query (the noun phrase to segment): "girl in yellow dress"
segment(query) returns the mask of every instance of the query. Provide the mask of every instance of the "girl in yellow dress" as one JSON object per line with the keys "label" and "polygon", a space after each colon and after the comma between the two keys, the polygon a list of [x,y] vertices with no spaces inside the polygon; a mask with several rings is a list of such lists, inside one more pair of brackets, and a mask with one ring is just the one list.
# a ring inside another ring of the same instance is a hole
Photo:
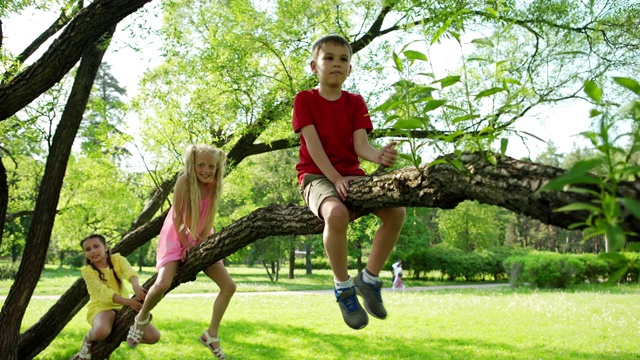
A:
{"label": "girl in yellow dress", "polygon": [[[146,290],[139,284],[137,272],[132,268],[127,259],[119,254],[110,254],[105,238],[98,234],[92,234],[81,241],[81,246],[83,250],[87,265],[81,269],[82,276],[85,281],[90,298],[87,308],[87,320],[92,327],[83,340],[83,344],[77,355],[79,359],[91,359],[91,348],[94,342],[104,340],[111,332],[116,316],[116,311],[127,305],[136,311],[141,309],[143,300],[146,296]],[[160,333],[153,325],[147,324],[141,343],[155,344],[160,338]],[[136,297],[130,298],[127,290],[123,283],[126,278],[131,284]]]}

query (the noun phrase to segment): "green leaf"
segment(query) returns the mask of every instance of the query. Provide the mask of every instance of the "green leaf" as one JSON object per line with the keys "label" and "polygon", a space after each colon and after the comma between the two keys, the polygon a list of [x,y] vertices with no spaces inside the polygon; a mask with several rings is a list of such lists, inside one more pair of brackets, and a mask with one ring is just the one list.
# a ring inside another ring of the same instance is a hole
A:
{"label": "green leaf", "polygon": [[394,114],[385,118],[384,123],[386,125],[399,118],[401,117],[399,116]]}
{"label": "green leaf", "polygon": [[424,111],[427,112],[434,110],[442,106],[446,101],[444,100],[432,100],[430,101],[429,101],[425,104]]}
{"label": "green leaf", "polygon": [[412,162],[413,160],[413,159],[409,154],[399,153],[398,152],[398,156],[402,159],[407,160],[405,161]]}
{"label": "green leaf", "polygon": [[582,211],[588,211],[594,213],[601,213],[602,209],[591,204],[585,203],[573,203],[571,204],[570,204],[554,210],[556,212]]}
{"label": "green leaf", "polygon": [[617,252],[609,252],[607,253],[599,253],[598,257],[604,260],[613,262],[618,263],[625,263],[628,261],[625,255],[622,254]]}
{"label": "green leaf", "polygon": [[439,164],[447,164],[448,162],[447,160],[443,159],[440,158],[433,161],[428,164],[428,167],[432,167]]}
{"label": "green leaf", "polygon": [[630,90],[636,94],[636,95],[640,95],[640,83],[633,79],[624,77],[613,77],[614,81],[620,85]]}
{"label": "green leaf", "polygon": [[398,55],[394,52],[393,51],[392,56],[393,60],[395,64],[395,68],[400,72],[404,71],[403,70],[403,67],[402,62]]}
{"label": "green leaf", "polygon": [[503,157],[506,153],[506,152],[508,145],[508,138],[501,138],[500,141],[500,153]]}
{"label": "green leaf", "polygon": [[485,11],[489,13],[495,18],[499,18],[499,13],[494,9],[490,7],[486,7],[488,8],[485,8]]}
{"label": "green leaf", "polygon": [[496,64],[497,67],[502,67],[500,66],[506,63],[513,62],[519,59],[515,58],[511,57],[513,58],[508,58],[498,61]]}
{"label": "green leaf", "polygon": [[590,118],[592,118],[600,116],[603,113],[599,110],[595,109],[591,109],[589,115]]}
{"label": "green leaf", "polygon": [[442,79],[434,81],[440,83],[443,89],[444,88],[453,85],[459,82],[460,80],[460,76],[455,75],[457,76],[448,76]]}
{"label": "green leaf", "polygon": [[418,129],[422,127],[422,122],[416,119],[401,119],[396,122],[393,126],[394,128],[401,129]]}
{"label": "green leaf", "polygon": [[394,109],[396,108],[403,103],[404,103],[404,100],[395,100],[393,101],[387,101],[382,104],[371,111],[370,112],[370,113],[383,112],[389,111]]}
{"label": "green leaf", "polygon": [[574,173],[570,172],[558,177],[553,179],[539,189],[538,191],[564,191],[566,186],[578,184],[594,184],[599,185],[599,179],[580,173]]}
{"label": "green leaf", "polygon": [[426,55],[421,52],[413,50],[407,50],[403,52],[403,53],[407,59],[409,59],[413,61],[418,60],[424,61],[428,61],[428,59]]}
{"label": "green leaf", "polygon": [[470,61],[487,62],[492,62],[492,60],[487,58],[473,57],[471,57],[466,60]]}
{"label": "green leaf", "polygon": [[586,175],[590,170],[600,165],[603,160],[597,159],[592,159],[590,160],[584,160],[577,163],[566,173],[550,181],[539,189],[538,192],[547,191],[563,191],[566,186],[578,184],[599,184],[599,180],[597,178]]}
{"label": "green leaf", "polygon": [[640,219],[640,202],[637,201],[630,198],[622,198],[618,200],[622,203],[622,205],[638,219]]}
{"label": "green leaf", "polygon": [[584,90],[587,95],[593,100],[597,102],[601,101],[602,94],[602,90],[595,82],[588,80],[586,80],[584,86]]}
{"label": "green leaf", "polygon": [[521,82],[519,80],[512,78],[504,78],[503,81],[503,83],[508,84],[513,84],[517,85],[522,86]]}
{"label": "green leaf", "polygon": [[579,161],[573,165],[569,171],[569,173],[574,174],[585,174],[589,172],[602,164],[602,160],[600,159],[591,159],[587,160],[583,160]]}
{"label": "green leaf", "polygon": [[479,38],[471,40],[471,43],[488,46],[490,47],[494,47],[494,45],[492,41],[488,38],[484,37],[485,38]]}
{"label": "green leaf", "polygon": [[495,130],[495,128],[491,126],[487,126],[480,130],[479,135],[484,135],[493,133]]}
{"label": "green leaf", "polygon": [[435,75],[432,73],[427,73],[421,72],[416,75],[424,76],[428,77],[433,78],[435,79]]}
{"label": "green leaf", "polygon": [[477,100],[483,97],[486,97],[495,94],[499,92],[505,91],[505,89],[501,87],[495,87],[482,91],[475,96],[475,100]]}
{"label": "green leaf", "polygon": [[627,273],[629,269],[629,265],[625,265],[611,274],[606,282],[606,284],[617,284],[623,276]]}
{"label": "green leaf", "polygon": [[455,124],[462,121],[475,119],[480,117],[480,115],[476,114],[466,114],[468,115],[464,115],[456,117],[452,120],[452,124]]}
{"label": "green leaf", "polygon": [[619,251],[624,245],[626,241],[626,237],[623,230],[619,226],[615,226],[608,224],[606,228],[606,232],[607,240],[609,243],[609,251]]}
{"label": "green leaf", "polygon": [[571,187],[565,190],[568,192],[572,192],[575,193],[588,195],[592,196],[597,197],[599,196],[599,192],[589,189],[575,187]]}
{"label": "green leaf", "polygon": [[451,26],[451,24],[456,17],[452,15],[451,17],[450,15],[446,22],[444,22],[442,26],[438,29],[432,38],[430,45],[432,45],[436,43],[440,38],[445,31]]}

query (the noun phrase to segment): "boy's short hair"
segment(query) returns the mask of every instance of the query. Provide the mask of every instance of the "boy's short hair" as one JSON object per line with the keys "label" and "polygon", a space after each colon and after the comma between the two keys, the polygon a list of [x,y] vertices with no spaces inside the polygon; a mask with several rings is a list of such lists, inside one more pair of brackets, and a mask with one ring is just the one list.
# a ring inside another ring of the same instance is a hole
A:
{"label": "boy's short hair", "polygon": [[314,43],[312,47],[312,55],[314,59],[316,59],[322,46],[326,44],[331,44],[339,46],[344,46],[348,49],[349,53],[349,57],[351,58],[353,54],[352,48],[349,42],[343,37],[339,35],[329,35],[321,38]]}

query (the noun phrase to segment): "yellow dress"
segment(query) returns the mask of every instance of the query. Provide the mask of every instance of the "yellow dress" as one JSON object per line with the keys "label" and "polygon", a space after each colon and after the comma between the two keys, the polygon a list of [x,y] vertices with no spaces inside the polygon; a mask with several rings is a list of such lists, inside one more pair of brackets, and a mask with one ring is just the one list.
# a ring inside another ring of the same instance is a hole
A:
{"label": "yellow dress", "polygon": [[[113,302],[113,295],[116,293],[125,298],[129,298],[126,281],[127,283],[132,276],[137,276],[137,272],[132,268],[127,259],[119,254],[112,254],[111,259],[114,269],[109,268],[99,269],[104,275],[106,283],[101,280],[98,272],[88,264],[81,269],[82,276],[85,281],[90,298],[87,308],[87,321],[93,326],[93,320],[98,313],[104,311],[121,309],[123,305]],[[122,283],[121,289],[118,289],[118,285],[113,275],[113,270],[117,273]]]}

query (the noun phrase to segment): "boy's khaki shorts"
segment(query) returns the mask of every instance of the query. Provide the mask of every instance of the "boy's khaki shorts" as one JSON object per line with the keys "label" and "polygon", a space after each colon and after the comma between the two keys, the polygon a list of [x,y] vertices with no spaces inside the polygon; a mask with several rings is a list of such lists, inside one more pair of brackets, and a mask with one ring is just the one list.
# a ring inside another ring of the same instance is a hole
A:
{"label": "boy's khaki shorts", "polygon": [[320,204],[326,199],[333,196],[341,199],[333,184],[329,181],[327,177],[323,175],[305,174],[303,181],[300,187],[300,192],[310,210],[321,219],[323,219],[319,212]]}

